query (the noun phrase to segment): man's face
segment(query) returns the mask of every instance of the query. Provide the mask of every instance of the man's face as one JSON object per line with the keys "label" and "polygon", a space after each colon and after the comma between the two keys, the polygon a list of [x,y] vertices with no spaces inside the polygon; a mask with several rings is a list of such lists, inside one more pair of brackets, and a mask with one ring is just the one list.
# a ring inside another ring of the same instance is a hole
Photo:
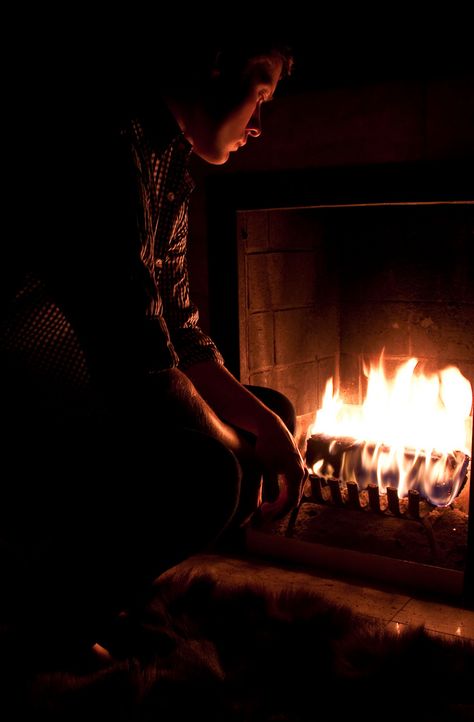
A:
{"label": "man's face", "polygon": [[212,93],[202,110],[192,131],[192,142],[194,152],[209,163],[222,164],[228,160],[230,154],[245,145],[249,136],[257,137],[261,134],[260,113],[261,105],[272,98],[282,72],[282,59],[275,56],[252,59],[242,74],[231,78],[217,74],[213,82]]}

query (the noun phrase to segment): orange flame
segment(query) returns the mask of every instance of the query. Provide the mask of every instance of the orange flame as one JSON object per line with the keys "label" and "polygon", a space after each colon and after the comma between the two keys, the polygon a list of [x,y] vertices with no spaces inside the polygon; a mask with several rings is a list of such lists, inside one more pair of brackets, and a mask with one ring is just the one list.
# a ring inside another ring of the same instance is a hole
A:
{"label": "orange flame", "polygon": [[[323,434],[334,438],[348,437],[357,441],[357,453],[345,453],[342,461],[341,476],[345,481],[354,480],[364,489],[369,482],[377,483],[383,492],[388,485],[397,486],[399,497],[407,496],[409,489],[415,488],[430,501],[439,506],[446,506],[455,498],[464,479],[467,464],[466,457],[471,455],[471,424],[472,390],[469,382],[455,366],[449,366],[435,373],[425,375],[418,368],[418,359],[412,358],[399,366],[393,379],[387,379],[382,354],[377,365],[365,370],[368,380],[367,395],[361,406],[343,404],[338,392],[334,392],[332,378],[327,382],[322,407],[317,413],[315,421],[310,430],[310,434]],[[317,462],[313,471],[320,473],[321,462]]]}

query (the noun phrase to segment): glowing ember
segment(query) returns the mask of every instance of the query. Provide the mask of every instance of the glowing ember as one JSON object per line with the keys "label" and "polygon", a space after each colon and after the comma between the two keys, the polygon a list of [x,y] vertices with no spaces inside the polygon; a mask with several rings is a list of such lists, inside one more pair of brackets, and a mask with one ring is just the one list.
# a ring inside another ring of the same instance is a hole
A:
{"label": "glowing ember", "polygon": [[[418,360],[413,357],[399,367],[393,379],[387,379],[382,354],[378,364],[365,371],[368,378],[367,397],[361,406],[345,405],[333,388],[333,379],[327,382],[323,403],[310,430],[311,435],[322,435],[333,438],[336,445],[340,439],[353,441],[342,454],[341,477],[346,481],[357,481],[360,489],[376,482],[383,493],[388,485],[398,487],[398,497],[407,496],[409,489],[416,489],[433,504],[445,507],[455,498],[464,480],[467,464],[466,456],[470,456],[472,391],[470,384],[457,368],[451,366],[432,374],[425,374],[418,368]],[[328,463],[320,459],[313,467],[314,474],[331,475],[333,471]]]}

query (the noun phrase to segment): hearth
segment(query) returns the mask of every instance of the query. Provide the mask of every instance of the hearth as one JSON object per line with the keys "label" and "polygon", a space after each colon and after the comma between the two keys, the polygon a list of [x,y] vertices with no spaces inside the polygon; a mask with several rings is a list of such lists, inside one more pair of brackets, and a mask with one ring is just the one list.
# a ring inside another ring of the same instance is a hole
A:
{"label": "hearth", "polygon": [[397,369],[411,362],[431,378],[455,367],[467,386],[474,384],[474,292],[473,275],[474,195],[462,184],[467,172],[460,163],[412,166],[343,169],[227,179],[210,188],[212,222],[210,244],[211,318],[214,334],[224,352],[228,365],[246,383],[275,387],[290,396],[297,409],[302,444],[312,476],[303,505],[292,517],[250,531],[249,542],[252,550],[404,584],[455,596],[474,606],[474,523],[474,503],[469,501],[470,442],[446,452],[443,472],[429,494],[420,481],[428,466],[441,465],[437,449],[405,448],[402,461],[412,454],[417,471],[407,474],[408,485],[402,489],[400,472],[387,471],[377,480],[374,468],[384,465],[388,451],[375,438],[363,447],[375,463],[361,484],[360,443],[347,441],[353,474],[345,475],[333,465],[321,472],[313,466],[322,459],[326,465],[338,454],[315,455],[315,448],[324,446],[324,430],[311,434],[310,427],[321,404],[330,378],[345,404],[358,408],[367,394],[367,368],[383,360],[387,379],[394,379]]}

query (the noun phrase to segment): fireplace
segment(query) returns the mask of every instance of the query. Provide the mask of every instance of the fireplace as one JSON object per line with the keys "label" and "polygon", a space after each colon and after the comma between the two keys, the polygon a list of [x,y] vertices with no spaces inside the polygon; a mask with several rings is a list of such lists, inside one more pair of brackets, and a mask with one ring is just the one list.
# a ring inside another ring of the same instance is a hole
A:
{"label": "fireplace", "polygon": [[[325,170],[222,178],[208,189],[211,207],[210,250],[211,316],[213,333],[224,352],[228,365],[243,382],[273,387],[287,394],[296,406],[303,448],[329,378],[333,379],[345,404],[361,404],[368,380],[364,369],[379,359],[382,349],[387,376],[412,358],[418,359],[428,374],[453,365],[474,387],[474,311],[473,258],[474,212],[473,195],[463,182],[467,175],[462,163],[425,164]],[[292,539],[289,527],[274,529],[258,542],[285,557],[318,562],[387,579],[419,583],[422,587],[459,596],[473,605],[474,524],[469,525],[469,474],[463,473],[455,508],[464,510],[465,529],[456,528],[455,551],[447,561],[408,551],[386,551],[391,544],[380,544],[375,529],[370,540],[380,553],[373,555],[368,544],[356,544],[350,526],[386,528],[399,525],[393,533],[409,536],[431,510],[448,518],[448,512],[422,498],[422,513],[415,494],[399,502],[390,490],[381,502],[388,520],[376,509],[377,501],[366,498],[361,514],[359,494],[344,485],[344,501],[335,487],[323,480],[323,500],[317,483],[309,493],[302,516],[317,516],[328,537],[331,527],[343,526],[344,534],[326,544],[316,535],[309,546],[308,537]]]}

